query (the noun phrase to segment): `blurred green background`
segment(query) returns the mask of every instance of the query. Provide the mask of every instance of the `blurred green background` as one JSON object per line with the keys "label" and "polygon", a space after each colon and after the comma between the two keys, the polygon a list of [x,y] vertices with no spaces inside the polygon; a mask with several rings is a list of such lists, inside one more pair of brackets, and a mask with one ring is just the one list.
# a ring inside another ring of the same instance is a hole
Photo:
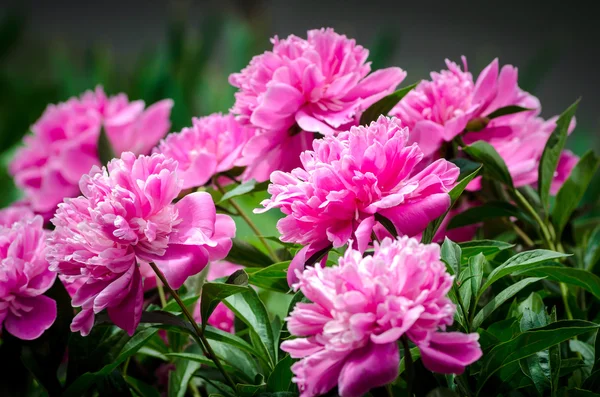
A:
{"label": "blurred green background", "polygon": [[513,63],[520,67],[520,86],[541,97],[545,118],[560,112],[581,95],[585,94],[578,118],[578,126],[568,145],[578,154],[598,145],[597,81],[586,40],[594,41],[595,28],[590,17],[561,6],[561,1],[529,2],[509,0],[491,7],[435,1],[425,4],[405,4],[395,1],[302,1],[149,1],[145,2],[109,1],[98,3],[63,1],[46,2],[29,0],[4,4],[0,10],[0,208],[19,197],[6,171],[6,166],[16,145],[48,104],[66,100],[100,84],[110,95],[125,91],[131,99],[144,99],[148,105],[163,98],[173,98],[172,130],[177,131],[191,123],[191,118],[219,111],[226,112],[233,103],[234,90],[227,82],[228,74],[242,69],[252,57],[270,47],[269,38],[276,34],[283,36],[292,33],[304,36],[307,29],[331,26],[369,48],[374,69],[396,64],[410,72],[405,84],[427,77],[429,71],[442,69],[445,57],[458,61],[461,54],[469,56],[469,68],[476,74],[497,55],[502,63]]}

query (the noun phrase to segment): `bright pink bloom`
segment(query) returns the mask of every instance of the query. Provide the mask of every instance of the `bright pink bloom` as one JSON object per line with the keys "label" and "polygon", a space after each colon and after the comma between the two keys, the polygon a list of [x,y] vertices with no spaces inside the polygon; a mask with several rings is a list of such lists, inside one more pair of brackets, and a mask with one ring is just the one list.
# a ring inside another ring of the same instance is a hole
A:
{"label": "bright pink bloom", "polygon": [[46,251],[46,233],[43,227],[43,219],[39,215],[7,226],[0,226],[0,329],[2,324],[7,331],[18,338],[26,340],[32,340],[37,338],[54,323],[57,313],[56,301],[43,295],[54,283],[56,276],[50,269],[45,257]]}
{"label": "bright pink bloom", "polygon": [[[556,126],[557,117],[553,117],[547,121],[533,114],[524,112],[491,120],[487,127],[481,131],[465,135],[464,140],[467,144],[480,140],[486,141],[493,146],[505,162],[516,187],[536,184],[538,180],[538,168],[546,143]],[[555,194],[569,176],[572,169],[578,161],[578,157],[566,150],[561,155],[551,188],[551,192]],[[473,191],[481,189],[481,178],[477,178],[468,185],[467,189]],[[575,128],[574,121],[569,128],[569,133]]]}
{"label": "bright pink bloom", "polygon": [[233,111],[243,123],[248,123],[259,129],[257,134],[243,151],[243,160],[248,169],[245,176],[260,181],[268,180],[271,172],[275,170],[289,171],[299,165],[298,157],[301,152],[310,148],[314,133],[331,135],[356,123],[357,116],[370,105],[391,92],[404,78],[406,73],[398,68],[390,68],[377,71],[369,75],[371,68],[368,59],[368,51],[353,40],[336,33],[332,29],[308,30],[307,40],[291,35],[286,39],[272,38],[273,50],[254,57],[248,66],[240,72],[230,76],[229,82],[239,89]]}
{"label": "bright pink bloom", "polygon": [[[234,325],[235,315],[224,303],[220,302],[214,310],[208,320],[208,324],[229,333],[234,333],[235,331]],[[242,266],[224,261],[218,261],[210,264],[210,266],[207,277],[208,282],[219,278],[228,276],[238,270],[243,268]],[[200,302],[195,306],[194,317],[198,322],[201,322],[200,307]]]}
{"label": "bright pink bloom", "polygon": [[292,368],[302,397],[324,394],[337,385],[341,397],[363,396],[372,388],[387,384],[397,378],[400,353],[396,342],[402,337],[408,337],[420,350],[423,363],[430,371],[461,374],[465,367],[481,357],[477,333],[442,332],[453,323],[455,306],[446,295],[454,282],[440,258],[440,249],[437,244],[423,245],[415,239],[404,236],[395,240],[386,237],[379,246],[376,242],[374,255],[364,257],[360,251],[348,249],[337,266],[323,268],[319,263],[298,273],[299,282],[295,286],[313,303],[298,303],[287,320],[288,331],[299,338],[282,342],[281,349],[300,359]]}
{"label": "bright pink bloom", "polygon": [[268,191],[273,196],[261,203],[266,209],[255,212],[262,212],[272,208],[279,208],[287,216],[280,220],[277,225],[282,241],[296,243],[308,246],[299,253],[290,267],[289,281],[294,282],[294,270],[303,265],[303,256],[307,257],[330,244],[334,247],[341,247],[351,239],[355,241],[355,248],[364,251],[370,241],[377,214],[390,220],[399,234],[411,236],[421,233],[431,221],[444,213],[450,205],[449,191],[453,186],[459,174],[458,168],[448,161],[441,159],[415,172],[424,155],[416,144],[408,145],[408,129],[401,127],[399,120],[382,116],[369,126],[353,127],[348,131],[313,142],[313,150],[304,152],[301,156],[303,168],[298,168],[289,173],[274,171]]}
{"label": "bright pink bloom", "polygon": [[178,161],[180,175],[183,180],[183,189],[201,186],[207,183],[213,175],[232,169],[239,161],[243,147],[248,140],[255,132],[252,128],[239,124],[232,115],[213,114],[209,116],[193,119],[193,126],[189,128],[184,128],[181,132],[169,134],[154,151]]}
{"label": "bright pink bloom", "polygon": [[6,227],[10,228],[15,223],[19,221],[25,220],[32,219],[35,215],[28,206],[22,205],[14,205],[0,210],[0,227]]}
{"label": "bright pink bloom", "polygon": [[[464,72],[456,63],[446,60],[448,70],[431,73],[431,81],[422,81],[416,88],[406,95],[390,113],[400,118],[403,124],[409,127],[411,142],[417,142],[426,156],[439,157],[438,152],[444,142],[448,142],[464,132],[469,122],[479,122],[483,128],[479,131],[465,134],[463,139],[467,144],[480,140],[490,143],[499,153],[505,162],[517,187],[537,183],[537,172],[540,159],[549,136],[555,128],[556,117],[546,121],[539,117],[541,106],[537,98],[519,88],[517,81],[518,75],[517,70],[514,66],[506,65],[499,70],[499,63],[497,58],[482,71],[476,82],[467,70],[467,59],[463,56]],[[554,191],[567,178],[573,166],[572,156],[567,153],[560,170],[557,182],[553,186]],[[533,110],[498,117],[491,120],[484,119],[498,109],[514,105]],[[469,185],[468,190],[479,190],[479,179]],[[569,130],[574,129],[574,122]]]}
{"label": "bright pink bloom", "polygon": [[24,138],[24,147],[18,150],[10,166],[10,172],[14,176],[17,186],[24,190],[26,198],[34,211],[40,213],[52,212],[64,197],[72,197],[78,194],[78,183],[81,176],[89,172],[93,165],[101,165],[97,152],[100,131],[103,127],[114,150],[117,155],[124,151],[131,151],[137,154],[147,154],[170,129],[169,117],[173,102],[169,100],[160,101],[144,110],[144,101],[129,102],[124,93],[108,98],[100,86],[94,92],[88,90],[79,98],[72,98],[63,103],[48,106],[41,118],[31,128],[33,134]]}
{"label": "bright pink bloom", "polygon": [[74,318],[71,329],[86,335],[93,325],[94,314],[106,309],[112,321],[131,335],[140,321],[143,301],[142,279],[138,265],[140,261],[153,262],[160,268],[173,288],[179,288],[188,277],[201,271],[209,260],[217,260],[225,257],[231,246],[231,239],[235,233],[235,225],[229,216],[217,215],[211,196],[206,193],[193,193],[172,204],[181,191],[181,181],[177,173],[177,162],[158,154],[136,157],[133,153],[125,152],[120,159],[113,159],[103,171],[96,167],[81,179],[80,186],[83,196],[66,200],[59,207],[52,221],[56,227],[49,240],[48,258],[52,269],[67,277],[71,282],[79,278],[86,280],[73,297],[72,303],[74,307],[82,306],[81,312]]}
{"label": "bright pink bloom", "polygon": [[517,68],[506,64],[499,73],[499,64],[497,58],[482,71],[475,83],[472,75],[467,70],[466,58],[462,57],[465,72],[456,63],[446,60],[448,70],[431,73],[432,81],[422,81],[415,89],[408,93],[390,113],[400,118],[411,130],[411,141],[418,142],[427,157],[437,151],[441,146],[463,132],[470,120],[486,116],[498,109],[510,105],[516,105],[533,109],[539,109],[539,103],[537,99],[519,88],[517,84]]}

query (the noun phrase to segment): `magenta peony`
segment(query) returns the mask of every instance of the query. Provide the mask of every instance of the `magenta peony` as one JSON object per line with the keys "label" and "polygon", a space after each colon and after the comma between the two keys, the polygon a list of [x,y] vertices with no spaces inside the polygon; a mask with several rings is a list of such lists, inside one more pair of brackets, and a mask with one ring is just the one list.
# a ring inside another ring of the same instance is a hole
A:
{"label": "magenta peony", "polygon": [[181,190],[182,182],[177,173],[177,162],[158,154],[136,157],[132,152],[124,152],[120,159],[113,159],[103,171],[96,167],[79,181],[83,196],[66,200],[59,207],[52,221],[56,227],[49,239],[48,259],[52,269],[72,281],[82,279],[86,281],[76,292],[72,301],[73,306],[82,308],[71,324],[71,330],[87,334],[93,325],[94,314],[106,309],[112,321],[131,335],[140,321],[143,301],[143,287],[138,262],[153,262],[162,270],[172,288],[179,288],[188,277],[201,271],[209,260],[217,260],[225,257],[231,246],[231,239],[235,233],[235,226],[232,219],[224,215],[217,215],[211,196],[206,193],[193,193],[172,204]]}
{"label": "magenta peony", "polygon": [[309,30],[307,40],[292,35],[282,40],[276,37],[272,39],[273,50],[254,57],[244,70],[230,76],[230,83],[239,89],[233,111],[242,123],[249,124],[259,129],[244,150],[242,161],[248,167],[244,178],[254,178],[260,181],[268,180],[271,172],[275,170],[289,171],[299,165],[298,157],[301,152],[310,148],[314,133],[330,135],[356,124],[357,116],[371,104],[393,91],[407,74],[399,68],[390,68],[377,71],[369,75],[371,68],[367,61],[368,51],[353,40],[336,33],[331,29]]}
{"label": "magenta peony", "polygon": [[144,110],[144,101],[129,102],[124,93],[109,98],[99,86],[94,92],[88,91],[79,98],[71,98],[67,102],[48,106],[41,118],[31,127],[33,134],[24,138],[24,147],[18,150],[10,166],[10,172],[14,176],[17,186],[24,190],[26,198],[34,211],[43,214],[51,213],[64,197],[72,197],[78,194],[78,183],[81,176],[89,172],[92,166],[101,164],[97,153],[100,130],[104,128],[115,153],[119,154],[125,150],[140,154],[147,154],[168,131],[170,127],[169,117],[173,103],[170,99],[161,101]]}
{"label": "magenta peony", "polygon": [[168,135],[154,151],[161,153],[168,157],[177,160],[179,164],[179,172],[183,180],[183,188],[185,189],[201,186],[207,183],[213,175],[232,169],[238,162],[245,144],[254,132],[252,128],[240,125],[232,115],[213,114],[209,116],[200,118],[194,118],[192,127],[183,129],[180,133],[173,133]]}
{"label": "magenta peony", "polygon": [[[216,307],[208,320],[208,324],[229,333],[234,333],[235,331],[234,325],[235,315],[222,301]],[[218,261],[210,264],[207,279],[208,281],[212,281],[218,278],[229,276],[237,270],[244,268],[239,265],[224,261]],[[195,306],[194,317],[197,322],[201,322],[200,307],[200,302]]]}
{"label": "magenta peony", "polygon": [[26,340],[36,339],[55,322],[57,311],[56,301],[43,295],[53,284],[56,278],[56,274],[50,271],[45,257],[46,253],[46,233],[43,227],[43,219],[39,216],[26,218],[10,225],[0,226],[0,329],[3,324],[5,330],[18,338]]}
{"label": "magenta peony", "polygon": [[[406,95],[390,113],[400,118],[403,124],[409,127],[411,142],[417,142],[426,156],[437,158],[443,143],[450,141],[467,129],[470,122],[478,123],[483,130],[464,134],[464,141],[469,144],[478,140],[488,141],[505,161],[516,187],[537,183],[538,165],[546,143],[555,126],[556,118],[546,121],[539,117],[541,106],[537,98],[519,88],[517,81],[518,74],[516,68],[510,65],[504,65],[500,71],[497,58],[483,70],[476,81],[467,69],[466,57],[463,57],[464,71],[456,64],[446,59],[448,69],[437,73],[431,73],[431,81],[423,81],[413,90]],[[553,188],[555,192],[568,176],[576,161],[576,157],[569,153],[564,153]],[[498,117],[488,121],[486,117],[494,111],[507,106],[519,106],[532,110]],[[476,190],[480,188],[479,179],[469,185],[469,190]]]}
{"label": "magenta peony", "polygon": [[407,337],[420,349],[422,361],[426,368],[435,372],[461,374],[466,366],[478,360],[482,356],[477,333],[444,332],[453,322],[455,306],[446,295],[454,282],[440,258],[440,248],[437,244],[424,245],[407,236],[394,240],[386,237],[380,245],[375,243],[374,255],[363,257],[361,252],[349,248],[337,266],[323,268],[318,264],[298,273],[299,281],[293,288],[301,290],[312,303],[298,303],[287,320],[290,333],[300,338],[284,341],[280,347],[294,358],[302,359],[291,366],[302,397],[316,396],[326,393],[337,385],[340,397],[362,396],[372,388],[390,383],[397,377],[400,353],[397,342],[402,337]]}
{"label": "magenta peony", "polygon": [[289,281],[294,283],[294,270],[302,266],[305,258],[331,244],[335,247],[341,247],[353,238],[356,248],[362,252],[370,242],[377,214],[383,216],[392,222],[397,232],[403,235],[414,236],[422,232],[430,221],[443,214],[450,205],[449,191],[453,186],[459,174],[458,168],[448,161],[441,159],[425,167],[420,164],[424,154],[416,144],[408,145],[409,134],[408,129],[401,126],[399,120],[382,116],[368,127],[353,127],[348,131],[313,142],[313,150],[304,152],[301,156],[303,168],[298,168],[289,173],[274,171],[268,191],[273,196],[261,203],[266,208],[257,212],[279,207],[286,216],[277,225],[282,241],[301,244],[306,246],[296,257],[290,267]]}

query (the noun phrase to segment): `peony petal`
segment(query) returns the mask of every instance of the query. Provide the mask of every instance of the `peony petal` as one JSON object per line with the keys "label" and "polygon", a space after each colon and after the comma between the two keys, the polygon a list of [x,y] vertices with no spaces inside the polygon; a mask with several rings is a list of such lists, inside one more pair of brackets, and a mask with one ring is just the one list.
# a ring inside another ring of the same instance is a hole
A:
{"label": "peony petal", "polygon": [[171,242],[177,244],[185,244],[206,245],[215,246],[216,242],[210,241],[215,229],[216,213],[215,203],[209,193],[203,192],[195,192],[184,197],[175,204],[175,208],[177,209],[181,222],[176,228],[176,234],[171,238]]}
{"label": "peony petal", "polygon": [[414,236],[422,232],[430,222],[443,214],[450,207],[450,196],[446,193],[439,193],[423,197],[420,199],[414,199],[395,208],[379,210],[379,213],[390,220],[394,225],[398,232],[408,236]]}
{"label": "peony petal", "polygon": [[180,288],[187,278],[202,271],[208,262],[208,252],[203,246],[189,245],[171,244],[163,257],[154,261],[157,266],[164,274],[171,288],[176,289]]}
{"label": "peony petal", "polygon": [[480,335],[476,333],[469,334],[465,334],[457,332],[437,332],[432,334],[428,343],[418,344],[424,366],[431,371],[446,374],[462,374],[465,367],[478,360],[483,355],[478,340]]}
{"label": "peony petal", "polygon": [[51,327],[55,320],[57,315],[57,306],[55,300],[43,295],[32,298],[18,298],[18,303],[33,308],[28,312],[24,311],[20,311],[20,316],[17,316],[12,313],[8,314],[4,322],[4,326],[7,331],[16,337],[25,340],[32,340],[41,336],[45,330]]}
{"label": "peony petal", "polygon": [[365,395],[370,389],[391,383],[398,376],[399,366],[399,350],[396,342],[384,344],[369,344],[361,349],[355,350],[352,354],[348,356],[340,373],[338,381],[338,387],[340,396],[347,397],[359,397]]}
{"label": "peony petal", "polygon": [[129,292],[117,306],[108,307],[107,313],[114,324],[126,331],[132,337],[141,319],[143,308],[143,294],[142,281],[139,270],[136,268],[133,275]]}
{"label": "peony petal", "polygon": [[357,246],[360,252],[364,252],[368,245],[371,240],[371,236],[373,229],[374,224],[375,226],[375,217],[371,216],[361,221],[359,225],[356,229],[354,234],[355,234]]}

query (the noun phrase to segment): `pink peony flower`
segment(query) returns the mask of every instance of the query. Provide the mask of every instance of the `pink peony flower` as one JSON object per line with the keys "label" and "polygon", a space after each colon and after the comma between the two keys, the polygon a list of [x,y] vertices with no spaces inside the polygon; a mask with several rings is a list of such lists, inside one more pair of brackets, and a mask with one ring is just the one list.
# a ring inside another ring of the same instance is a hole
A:
{"label": "pink peony flower", "polygon": [[303,168],[298,168],[289,173],[277,171],[272,174],[268,191],[273,196],[261,203],[266,208],[257,212],[263,212],[272,208],[279,208],[286,215],[277,225],[282,241],[305,245],[292,262],[288,276],[291,285],[294,281],[294,270],[303,267],[305,258],[331,244],[335,247],[341,247],[351,239],[355,240],[354,247],[362,252],[368,246],[376,221],[375,215],[383,216],[392,222],[397,232],[403,235],[414,236],[422,232],[430,221],[443,214],[450,205],[449,193],[459,174],[458,168],[448,161],[441,159],[417,171],[415,169],[423,158],[423,154],[417,144],[408,145],[408,129],[401,127],[399,120],[382,116],[368,127],[353,127],[348,131],[313,142],[313,150],[304,152],[301,156]]}
{"label": "pink peony flower", "polygon": [[178,161],[180,174],[183,179],[183,188],[185,189],[201,186],[207,183],[213,175],[232,169],[238,162],[244,145],[253,134],[253,129],[239,124],[232,115],[213,114],[209,116],[200,118],[194,118],[192,127],[183,129],[180,133],[169,134],[154,151],[163,154]]}
{"label": "pink peony flower", "polygon": [[0,227],[6,227],[10,228],[15,223],[24,220],[33,219],[35,215],[28,206],[22,205],[17,204],[17,205],[14,204],[9,207],[0,210]]}
{"label": "pink peony flower", "polygon": [[81,179],[80,186],[83,196],[66,200],[59,207],[52,221],[56,227],[49,239],[48,259],[52,269],[72,280],[81,279],[86,281],[75,294],[72,301],[73,307],[83,307],[73,321],[71,329],[87,335],[92,327],[95,314],[105,309],[113,322],[132,335],[140,320],[143,301],[142,279],[138,265],[141,261],[154,262],[165,275],[171,287],[179,288],[188,277],[201,271],[209,260],[217,260],[225,257],[231,246],[231,239],[235,233],[235,225],[230,217],[216,214],[214,203],[208,193],[193,193],[172,204],[181,189],[182,182],[177,173],[177,162],[158,154],[136,157],[132,152],[124,152],[120,159],[114,159],[102,170],[96,167]]}
{"label": "pink peony flower", "polygon": [[0,226],[0,329],[3,324],[6,331],[18,338],[25,340],[32,340],[38,338],[54,323],[57,313],[56,301],[43,295],[54,283],[56,275],[48,269],[48,263],[45,258],[46,250],[46,233],[43,228],[43,220],[39,215],[5,226]]}
{"label": "pink peony flower", "polygon": [[[484,140],[494,147],[505,162],[516,187],[536,184],[538,180],[538,168],[546,143],[556,126],[557,116],[546,121],[535,115],[524,113],[519,113],[512,115],[493,119],[484,130],[465,135],[464,140],[467,144],[480,140]],[[551,188],[551,193],[556,194],[578,161],[578,157],[566,149],[561,155]],[[473,191],[481,189],[481,178],[477,178],[468,185],[467,189]],[[575,124],[573,122],[569,129],[570,133],[574,128]]]}
{"label": "pink peony flower", "polygon": [[24,147],[18,150],[10,165],[10,172],[14,176],[17,186],[24,190],[26,198],[34,211],[42,214],[52,212],[64,197],[72,197],[78,194],[78,183],[81,176],[89,172],[93,165],[101,165],[97,152],[99,134],[103,127],[116,154],[126,151],[142,154],[148,153],[168,131],[170,127],[169,115],[174,102],[170,100],[160,101],[144,110],[144,101],[129,102],[124,93],[108,98],[100,86],[94,92],[88,90],[79,98],[71,98],[67,102],[48,106],[43,115],[32,127],[33,134],[24,138]]}
{"label": "pink peony flower", "polygon": [[293,380],[298,386],[303,397],[325,394],[337,385],[341,397],[363,396],[372,388],[387,384],[397,378],[400,354],[397,342],[401,337],[408,337],[420,350],[424,366],[434,372],[462,374],[465,367],[482,356],[477,333],[442,332],[453,323],[455,306],[446,295],[454,282],[440,258],[440,247],[436,244],[422,245],[415,239],[404,236],[395,240],[387,238],[375,246],[374,256],[363,257],[361,252],[349,248],[336,266],[323,268],[320,264],[297,272],[299,280],[293,289],[300,290],[313,303],[298,303],[287,320],[288,331],[299,338],[282,342],[281,348],[295,358],[301,358],[292,367],[295,376]]}
{"label": "pink peony flower", "polygon": [[[208,324],[229,333],[234,333],[235,331],[234,325],[235,315],[224,303],[220,302],[214,310],[208,320]],[[236,271],[243,268],[242,266],[224,261],[219,261],[210,264],[207,279],[209,282],[222,277],[227,277]],[[200,307],[200,303],[199,301],[195,308],[193,315],[197,322],[201,322]]]}
{"label": "pink peony flower", "polygon": [[[450,141],[466,130],[468,122],[479,122],[483,130],[464,134],[464,141],[468,144],[481,140],[488,142],[497,150],[506,163],[516,187],[537,183],[538,165],[546,143],[556,124],[556,118],[546,121],[539,117],[541,106],[537,98],[519,88],[517,81],[518,74],[515,66],[505,65],[499,71],[499,63],[497,58],[483,70],[475,82],[467,69],[466,57],[462,57],[464,68],[464,72],[456,63],[446,60],[448,69],[437,73],[431,73],[431,81],[423,81],[412,91],[408,93],[390,113],[400,118],[403,124],[409,127],[411,142],[417,142],[426,156],[437,158],[442,144]],[[573,158],[569,153],[565,153],[566,158],[560,163],[565,166],[559,170],[560,177],[554,185],[553,190],[557,190],[560,185],[568,176],[574,165]],[[486,117],[498,109],[513,105],[533,110],[498,117],[488,121]],[[480,178],[469,185],[468,190],[480,190]],[[574,122],[569,130],[574,129]]]}
{"label": "pink peony flower", "polygon": [[368,51],[354,41],[329,29],[309,30],[307,40],[291,35],[286,39],[272,38],[273,50],[254,57],[248,66],[239,73],[232,74],[229,79],[230,83],[239,89],[233,111],[242,123],[254,125],[258,131],[243,152],[242,163],[248,167],[244,178],[266,181],[273,170],[289,171],[299,165],[298,157],[301,152],[310,148],[314,133],[331,135],[356,123],[357,116],[370,105],[391,92],[404,78],[406,73],[398,68],[390,68],[377,71],[369,75],[371,68],[367,61]]}

